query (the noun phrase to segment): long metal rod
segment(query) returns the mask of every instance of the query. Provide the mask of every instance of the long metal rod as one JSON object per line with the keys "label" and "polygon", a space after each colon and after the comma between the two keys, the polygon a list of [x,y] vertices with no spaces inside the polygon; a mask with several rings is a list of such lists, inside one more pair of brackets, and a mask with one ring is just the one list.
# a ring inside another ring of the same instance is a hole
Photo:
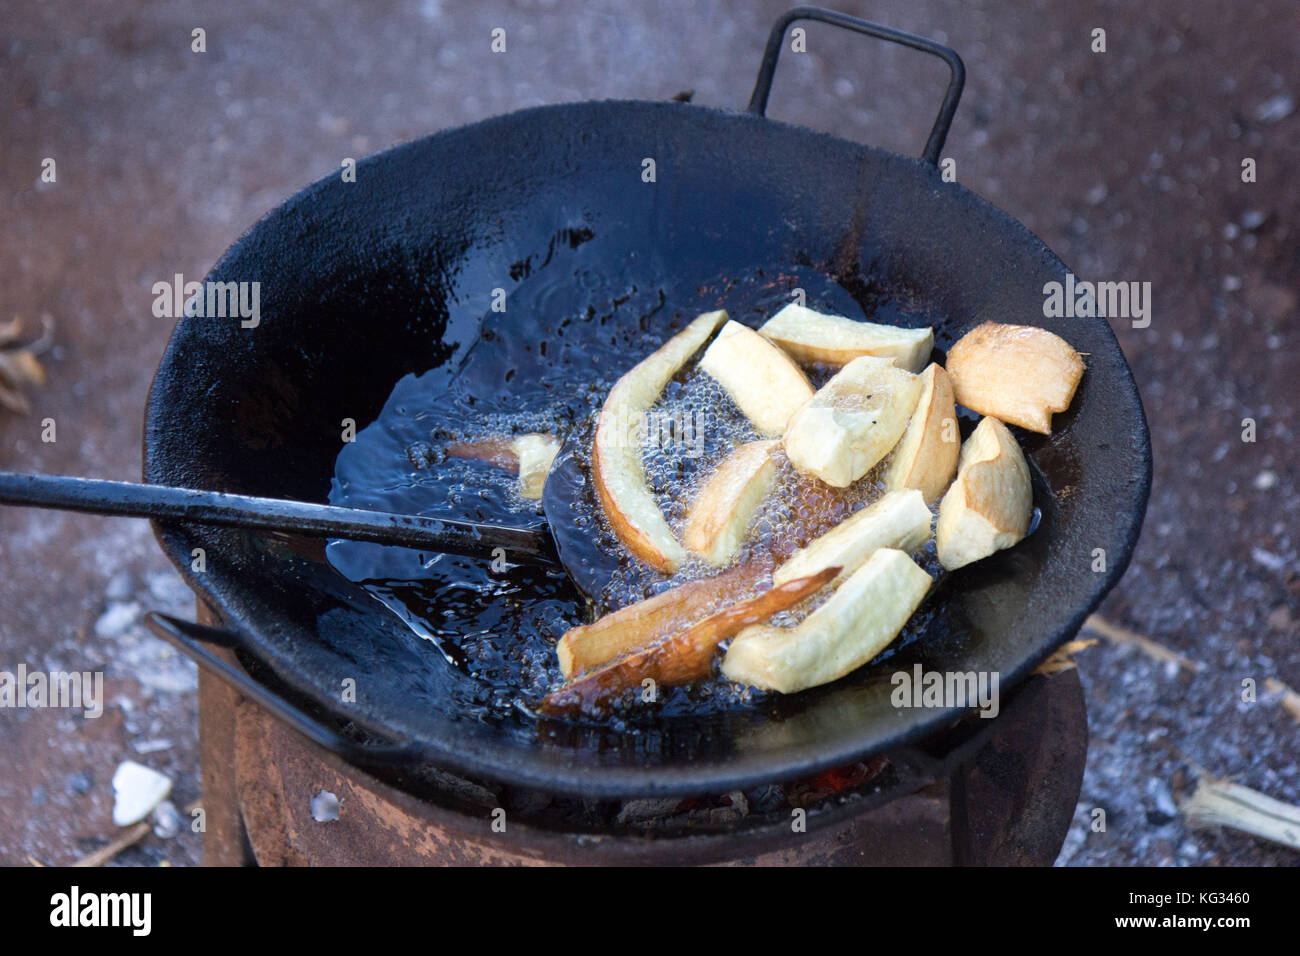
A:
{"label": "long metal rod", "polygon": [[109,515],[178,520],[202,524],[283,532],[318,537],[347,539],[481,557],[493,557],[500,548],[511,563],[558,564],[553,541],[548,531],[363,510],[310,503],[163,486],[54,475],[37,475],[0,472],[0,503]]}

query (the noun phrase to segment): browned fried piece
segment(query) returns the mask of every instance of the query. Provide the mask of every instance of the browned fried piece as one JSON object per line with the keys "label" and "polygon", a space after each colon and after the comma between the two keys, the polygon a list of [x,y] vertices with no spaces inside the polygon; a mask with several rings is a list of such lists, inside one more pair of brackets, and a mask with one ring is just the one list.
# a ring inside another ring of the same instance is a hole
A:
{"label": "browned fried piece", "polygon": [[720,605],[732,603],[762,578],[766,568],[756,563],[747,563],[715,576],[687,582],[648,599],[607,614],[591,624],[572,628],[563,635],[556,648],[561,671],[567,679],[573,679],[616,658],[689,627],[717,609]]}
{"label": "browned fried piece", "polygon": [[684,684],[708,676],[713,655],[718,644],[746,627],[763,622],[775,614],[797,604],[833,580],[841,569],[833,566],[813,575],[772,587],[757,596],[741,601],[712,614],[690,627],[640,650],[631,653],[566,684],[546,697],[540,707],[541,713],[552,716],[570,713],[598,713],[613,700],[632,689],[640,688],[647,679],[662,687]]}
{"label": "browned fried piece", "polygon": [[513,439],[504,438],[500,439],[485,439],[472,442],[451,442],[446,447],[446,454],[450,457],[483,461],[503,470],[517,474],[520,467],[519,457],[513,447]]}

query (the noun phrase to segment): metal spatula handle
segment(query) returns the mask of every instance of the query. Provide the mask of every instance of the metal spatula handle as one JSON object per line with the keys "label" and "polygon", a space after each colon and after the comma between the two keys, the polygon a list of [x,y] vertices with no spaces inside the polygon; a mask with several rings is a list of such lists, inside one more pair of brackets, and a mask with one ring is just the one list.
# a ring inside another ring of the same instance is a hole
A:
{"label": "metal spatula handle", "polygon": [[201,490],[65,476],[0,472],[0,503],[112,515],[178,520],[210,525],[276,531],[315,537],[338,538],[480,557],[494,557],[497,549],[504,549],[506,559],[512,563],[559,564],[549,531],[346,508],[305,502],[240,495]]}

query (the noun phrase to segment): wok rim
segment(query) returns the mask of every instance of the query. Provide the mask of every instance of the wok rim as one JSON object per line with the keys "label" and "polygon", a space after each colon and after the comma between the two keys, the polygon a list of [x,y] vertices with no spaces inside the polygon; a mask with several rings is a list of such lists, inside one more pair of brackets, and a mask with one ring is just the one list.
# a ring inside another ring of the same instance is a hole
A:
{"label": "wok rim", "polygon": [[[936,707],[890,737],[885,745],[851,742],[799,756],[768,752],[749,752],[727,755],[718,762],[626,765],[519,761],[499,746],[468,752],[449,743],[418,740],[420,760],[467,776],[554,793],[613,799],[646,796],[684,796],[725,792],[774,782],[796,780],[876,754],[899,750],[961,720],[969,708]],[[1108,556],[1106,572],[1089,575],[1096,580],[1086,601],[1071,614],[1053,641],[1041,643],[1014,668],[1000,676],[1004,692],[1014,692],[1041,663],[1074,635],[1129,568],[1141,532],[1151,491],[1153,468],[1149,428],[1137,383],[1113,329],[1104,318],[1094,318],[1100,334],[1118,358],[1119,375],[1107,383],[1133,414],[1131,424],[1141,440],[1134,456],[1132,509],[1114,513],[1128,520],[1113,525],[1122,536],[1119,553]],[[315,684],[301,673],[281,670],[272,656],[261,650],[262,638],[208,575],[192,572],[183,523],[153,519],[151,525],[159,545],[197,597],[217,614],[222,628],[235,636],[241,652],[249,655],[304,699],[332,717],[391,739],[393,732],[356,713],[341,714]],[[919,169],[922,175],[938,173],[922,160],[764,116],[688,103],[606,99],[552,104],[509,112],[436,132],[380,151],[359,161],[357,170],[495,124],[585,108],[681,110],[713,113],[731,122],[757,123]],[[946,189],[959,191],[941,201],[972,203],[1013,235],[1035,247],[1044,264],[1072,272],[1036,234],[1014,217],[960,183],[944,183]],[[208,282],[235,258],[253,235],[334,182],[337,173],[328,174],[288,196],[256,220],[227,248],[204,278]],[[177,359],[179,318],[151,381],[144,414],[143,477],[146,482],[158,480],[163,469],[151,448],[155,415],[159,415],[163,371]],[[533,750],[547,749],[538,741]]]}

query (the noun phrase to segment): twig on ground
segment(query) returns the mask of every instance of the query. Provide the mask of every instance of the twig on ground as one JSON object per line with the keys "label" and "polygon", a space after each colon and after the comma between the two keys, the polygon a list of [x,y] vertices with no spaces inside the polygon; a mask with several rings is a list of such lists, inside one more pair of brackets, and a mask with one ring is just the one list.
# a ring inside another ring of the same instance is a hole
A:
{"label": "twig on ground", "polygon": [[1300,694],[1276,678],[1269,677],[1264,680],[1265,689],[1270,693],[1281,693],[1281,706],[1291,714],[1296,720],[1300,722]]}
{"label": "twig on ground", "polygon": [[1046,660],[1036,668],[1035,673],[1049,675],[1074,668],[1076,665],[1072,658],[1073,655],[1096,644],[1097,639],[1077,639],[1067,643],[1058,649]]}
{"label": "twig on ground", "polygon": [[[133,825],[117,839],[94,851],[72,864],[73,867],[96,867],[103,866],[119,854],[145,837],[153,829],[153,824],[147,819]],[[199,806],[200,802],[196,801],[185,808],[185,814],[192,814]]]}
{"label": "twig on ground", "polygon": [[1300,808],[1274,799],[1244,786],[1204,775],[1198,779],[1197,786],[1191,797],[1181,803],[1179,808],[1189,826],[1193,828],[1225,827],[1249,833],[1278,844],[1300,850]]}
{"label": "twig on ground", "polygon": [[48,349],[53,340],[53,322],[48,314],[42,314],[42,336],[33,342],[23,344],[23,324],[21,318],[16,317],[5,323],[0,323],[0,406],[16,413],[24,414],[30,411],[31,406],[24,392],[25,387],[45,385],[46,371],[36,356]]}
{"label": "twig on ground", "polygon": [[1180,668],[1195,672],[1199,672],[1205,669],[1205,665],[1163,646],[1152,639],[1136,632],[1112,623],[1095,614],[1088,617],[1083,624],[1084,628],[1096,632],[1116,644],[1133,646],[1151,658],[1165,662],[1174,662]]}
{"label": "twig on ground", "polygon": [[146,820],[132,826],[115,840],[96,850],[78,860],[71,865],[78,868],[103,866],[124,850],[135,844],[152,830],[152,823]]}

